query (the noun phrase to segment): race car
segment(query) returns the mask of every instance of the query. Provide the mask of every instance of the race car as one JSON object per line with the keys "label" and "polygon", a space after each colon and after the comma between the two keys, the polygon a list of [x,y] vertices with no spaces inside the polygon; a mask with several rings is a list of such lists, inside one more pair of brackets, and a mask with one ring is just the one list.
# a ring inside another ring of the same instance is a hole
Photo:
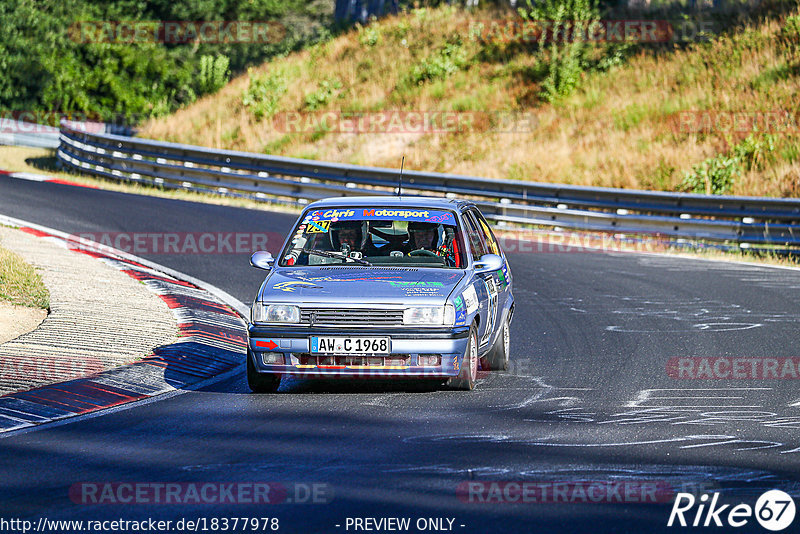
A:
{"label": "race car", "polygon": [[505,370],[509,364],[510,328],[514,307],[511,270],[489,224],[473,203],[463,200],[406,196],[330,198],[309,204],[299,218],[276,260],[266,251],[255,252],[250,259],[252,266],[269,271],[253,303],[248,332],[247,380],[253,392],[276,392],[284,375],[315,377],[432,379],[442,381],[453,389],[473,390],[479,370]]}

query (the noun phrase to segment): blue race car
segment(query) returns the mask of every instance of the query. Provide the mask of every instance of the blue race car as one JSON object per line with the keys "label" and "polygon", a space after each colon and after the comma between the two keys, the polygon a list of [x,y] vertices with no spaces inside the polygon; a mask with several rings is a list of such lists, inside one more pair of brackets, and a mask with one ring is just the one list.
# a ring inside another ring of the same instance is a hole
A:
{"label": "blue race car", "polygon": [[485,219],[473,202],[440,198],[375,196],[326,199],[310,204],[301,215],[276,262],[269,252],[258,251],[251,258],[251,265],[269,271],[254,302],[248,332],[247,379],[253,392],[276,392],[283,375],[318,377],[384,377],[437,379],[456,389],[473,390],[480,365],[483,370],[505,370],[509,361],[510,325],[514,307],[511,273],[503,252]]}

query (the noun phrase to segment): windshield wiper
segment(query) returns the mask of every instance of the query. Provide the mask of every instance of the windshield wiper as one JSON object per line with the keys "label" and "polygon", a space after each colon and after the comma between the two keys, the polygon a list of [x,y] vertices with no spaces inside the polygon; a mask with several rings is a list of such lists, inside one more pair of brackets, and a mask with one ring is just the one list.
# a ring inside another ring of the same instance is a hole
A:
{"label": "windshield wiper", "polygon": [[318,255],[324,257],[339,259],[346,261],[352,261],[364,265],[368,266],[372,266],[372,264],[366,260],[355,258],[350,257],[340,252],[302,249],[302,251],[311,254]]}

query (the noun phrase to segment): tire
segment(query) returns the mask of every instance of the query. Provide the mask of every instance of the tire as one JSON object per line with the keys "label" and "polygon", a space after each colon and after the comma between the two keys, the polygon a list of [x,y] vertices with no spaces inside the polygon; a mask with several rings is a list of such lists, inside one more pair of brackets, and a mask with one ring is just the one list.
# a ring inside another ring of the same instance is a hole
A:
{"label": "tire", "polygon": [[469,341],[462,359],[460,372],[459,375],[448,380],[447,385],[452,389],[465,391],[469,391],[474,389],[477,378],[478,362],[478,349],[477,330],[473,324],[469,334]]}
{"label": "tire", "polygon": [[257,393],[275,393],[279,388],[281,381],[281,374],[263,373],[257,372],[254,362],[254,354],[248,349],[247,358],[247,379],[248,385],[252,392]]}
{"label": "tire", "polygon": [[482,369],[493,371],[503,371],[508,369],[509,365],[510,343],[510,325],[507,319],[503,325],[501,332],[490,351],[480,359]]}

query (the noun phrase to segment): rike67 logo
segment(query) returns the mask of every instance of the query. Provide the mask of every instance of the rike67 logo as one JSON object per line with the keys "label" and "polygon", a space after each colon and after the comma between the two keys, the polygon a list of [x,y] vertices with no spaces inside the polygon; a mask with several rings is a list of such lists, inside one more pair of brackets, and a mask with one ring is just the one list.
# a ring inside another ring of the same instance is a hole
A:
{"label": "rike67 logo", "polygon": [[727,504],[718,504],[720,493],[714,493],[710,499],[708,494],[704,494],[697,498],[689,493],[678,493],[672,507],[667,526],[696,527],[724,526],[737,528],[745,526],[755,517],[756,521],[764,528],[771,531],[782,531],[791,525],[795,517],[795,504],[791,496],[781,490],[770,490],[761,495],[757,500],[754,508],[747,504],[738,504],[734,506]]}

